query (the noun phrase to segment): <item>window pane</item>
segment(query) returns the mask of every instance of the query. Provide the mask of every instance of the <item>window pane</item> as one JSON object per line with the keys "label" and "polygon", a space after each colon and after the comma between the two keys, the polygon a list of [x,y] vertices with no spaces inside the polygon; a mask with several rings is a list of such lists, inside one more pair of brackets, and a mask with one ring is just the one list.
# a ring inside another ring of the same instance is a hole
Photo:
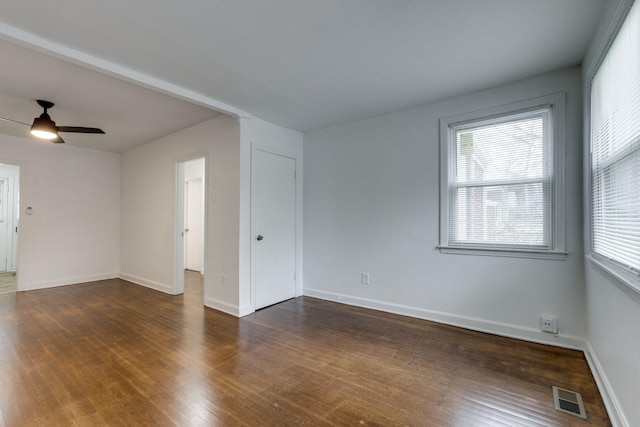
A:
{"label": "window pane", "polygon": [[591,96],[592,102],[592,138],[597,146],[594,161],[603,162],[617,153],[640,139],[640,123],[637,118],[640,113],[640,5],[636,3],[630,12],[624,24],[593,79]]}
{"label": "window pane", "polygon": [[484,244],[499,244],[549,247],[549,234],[545,230],[545,224],[548,220],[550,208],[549,203],[549,182],[544,182],[515,185],[507,185],[476,187],[460,187],[452,189],[451,199],[455,208],[451,210],[450,227],[450,243],[455,244],[465,243]]}
{"label": "window pane", "polygon": [[636,269],[640,271],[640,252],[638,248],[640,244],[640,198],[638,194],[640,187],[640,149],[632,154],[605,168],[595,178],[599,183],[600,192],[594,202],[593,247],[596,252]]}
{"label": "window pane", "polygon": [[508,122],[458,130],[456,134],[456,149],[457,157],[455,182],[476,182],[480,181],[541,178],[548,176],[548,157],[550,136],[545,132],[549,129],[548,122],[548,111],[535,113],[535,117],[516,118]]}

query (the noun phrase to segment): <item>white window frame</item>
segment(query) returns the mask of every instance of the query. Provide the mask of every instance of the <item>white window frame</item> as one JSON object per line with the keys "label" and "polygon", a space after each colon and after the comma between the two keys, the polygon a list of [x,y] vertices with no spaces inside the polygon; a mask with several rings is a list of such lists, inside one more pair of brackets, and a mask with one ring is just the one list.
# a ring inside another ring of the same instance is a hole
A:
{"label": "white window frame", "polygon": [[[441,253],[471,255],[479,255],[560,260],[566,259],[565,241],[564,204],[564,150],[565,120],[565,92],[486,109],[447,117],[440,119],[440,243],[438,247]],[[498,120],[503,117],[547,107],[550,109],[553,142],[552,140],[551,166],[552,172],[550,185],[551,197],[551,212],[549,224],[549,246],[545,248],[494,244],[478,245],[450,244],[449,239],[450,201],[450,183],[455,160],[450,158],[450,144],[455,143],[455,137],[453,128],[462,124],[492,120]]]}
{"label": "white window frame", "polygon": [[599,46],[593,59],[588,65],[584,80],[585,108],[584,177],[584,189],[585,205],[584,209],[585,245],[585,259],[602,273],[613,283],[640,303],[640,277],[634,272],[614,261],[594,252],[593,247],[593,229],[592,225],[593,203],[592,191],[593,179],[592,168],[591,113],[591,92],[593,79],[626,19],[634,1],[621,1],[615,12],[615,16],[607,30],[605,38]]}

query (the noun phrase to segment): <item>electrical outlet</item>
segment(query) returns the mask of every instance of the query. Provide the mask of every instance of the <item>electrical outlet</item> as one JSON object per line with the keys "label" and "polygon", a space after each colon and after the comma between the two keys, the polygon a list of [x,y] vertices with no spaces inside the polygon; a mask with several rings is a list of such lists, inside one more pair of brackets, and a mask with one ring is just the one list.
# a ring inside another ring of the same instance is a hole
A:
{"label": "electrical outlet", "polygon": [[221,285],[222,287],[226,287],[227,285],[227,275],[225,274],[224,273],[221,277]]}
{"label": "electrical outlet", "polygon": [[361,275],[361,283],[365,285],[369,285],[370,281],[369,280],[369,273],[362,272]]}
{"label": "electrical outlet", "polygon": [[541,316],[540,319],[540,327],[541,331],[556,334],[558,333],[557,319],[555,317],[551,316]]}

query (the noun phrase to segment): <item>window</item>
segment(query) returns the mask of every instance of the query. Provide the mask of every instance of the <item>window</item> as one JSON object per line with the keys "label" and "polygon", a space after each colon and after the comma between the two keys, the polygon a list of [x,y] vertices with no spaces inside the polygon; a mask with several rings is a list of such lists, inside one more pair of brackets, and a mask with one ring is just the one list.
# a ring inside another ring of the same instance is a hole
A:
{"label": "window", "polygon": [[591,81],[591,241],[592,254],[607,267],[622,270],[638,287],[640,268],[640,2],[635,2],[616,37]]}
{"label": "window", "polygon": [[565,255],[562,219],[563,209],[561,169],[562,155],[562,117],[564,110],[564,95],[561,94],[441,120],[441,166],[442,170],[441,207],[441,252],[562,259]]}

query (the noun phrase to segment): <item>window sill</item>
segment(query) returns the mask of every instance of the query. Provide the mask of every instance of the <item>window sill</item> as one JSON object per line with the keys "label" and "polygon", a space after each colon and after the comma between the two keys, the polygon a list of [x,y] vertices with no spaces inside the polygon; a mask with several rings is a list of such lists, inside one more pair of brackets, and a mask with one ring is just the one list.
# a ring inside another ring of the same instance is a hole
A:
{"label": "window sill", "polygon": [[557,260],[564,261],[567,256],[567,252],[561,251],[555,251],[528,249],[485,248],[455,247],[449,246],[438,246],[440,253],[447,254],[469,255],[484,256],[506,257],[517,258],[541,259],[550,260]]}
{"label": "window sill", "polygon": [[593,255],[586,255],[586,259],[600,272],[608,279],[628,294],[638,302],[640,302],[640,278],[632,273],[613,265],[605,260]]}

